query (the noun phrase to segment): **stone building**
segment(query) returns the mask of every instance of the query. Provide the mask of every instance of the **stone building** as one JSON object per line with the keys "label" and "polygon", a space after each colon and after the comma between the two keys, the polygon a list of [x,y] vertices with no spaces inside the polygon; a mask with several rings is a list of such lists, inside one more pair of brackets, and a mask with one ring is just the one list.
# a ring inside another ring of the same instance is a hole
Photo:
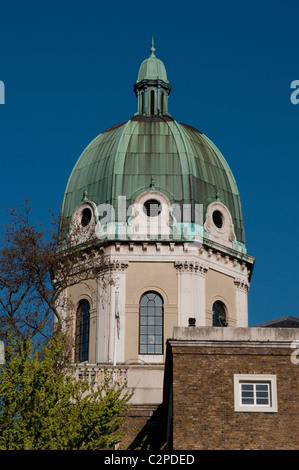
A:
{"label": "stone building", "polygon": [[[134,390],[132,414],[140,429],[161,408],[164,412],[163,401],[164,371],[167,339],[173,338],[174,332],[191,325],[212,331],[242,329],[248,330],[247,296],[255,259],[247,254],[241,205],[237,185],[227,162],[219,150],[208,137],[190,125],[177,122],[170,112],[169,101],[171,89],[164,64],[157,58],[153,43],[149,57],[141,63],[134,87],[137,103],[137,112],[127,120],[103,131],[86,147],[71,172],[63,199],[62,215],[69,222],[70,238],[80,260],[76,268],[83,271],[91,266],[97,267],[93,277],[69,287],[65,292],[63,312],[69,334],[73,339],[73,361],[85,363],[91,375],[97,374],[100,381],[104,371]],[[168,347],[174,365],[176,348],[170,340]]]}

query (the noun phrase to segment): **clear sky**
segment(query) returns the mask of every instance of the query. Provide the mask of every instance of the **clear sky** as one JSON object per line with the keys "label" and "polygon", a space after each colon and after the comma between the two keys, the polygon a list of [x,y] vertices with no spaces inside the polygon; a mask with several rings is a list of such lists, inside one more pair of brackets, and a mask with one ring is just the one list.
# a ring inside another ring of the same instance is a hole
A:
{"label": "clear sky", "polygon": [[168,2],[120,1],[23,1],[17,0],[0,4],[0,80],[5,84],[5,104],[0,106],[1,196],[0,223],[6,223],[6,207],[19,207],[27,197],[30,201],[34,221],[49,223],[49,209],[58,214],[69,174],[81,153],[91,140],[108,127],[127,120],[136,112],[136,100],[133,89],[141,62],[149,56],[152,34],[155,40],[156,56],[164,62],[172,89],[169,101],[169,111],[176,120],[194,126],[208,136],[225,156],[235,176],[241,197],[248,253],[256,259],[249,296],[249,324],[253,325],[287,315],[299,316],[297,304],[298,286],[298,261],[299,197],[298,178],[299,162],[299,106],[291,103],[291,82],[299,79],[299,2],[294,0],[210,1],[175,1]]}

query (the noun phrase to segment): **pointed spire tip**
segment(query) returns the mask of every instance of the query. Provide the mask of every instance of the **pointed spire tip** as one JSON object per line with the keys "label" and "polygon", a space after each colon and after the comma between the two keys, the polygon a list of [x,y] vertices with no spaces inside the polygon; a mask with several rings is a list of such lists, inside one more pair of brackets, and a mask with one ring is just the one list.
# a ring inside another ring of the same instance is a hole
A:
{"label": "pointed spire tip", "polygon": [[151,56],[155,56],[154,52],[155,54],[154,39],[152,35],[152,45],[150,50],[151,52]]}

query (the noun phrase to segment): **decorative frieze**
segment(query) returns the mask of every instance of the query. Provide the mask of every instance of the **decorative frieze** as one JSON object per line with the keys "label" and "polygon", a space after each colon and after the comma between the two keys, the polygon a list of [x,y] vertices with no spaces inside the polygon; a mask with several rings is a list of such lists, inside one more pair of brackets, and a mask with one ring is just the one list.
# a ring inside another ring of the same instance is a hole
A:
{"label": "decorative frieze", "polygon": [[206,272],[208,271],[208,267],[202,263],[195,261],[186,260],[184,261],[175,261],[174,264],[175,268],[180,272],[194,272],[199,274],[203,276],[205,276]]}

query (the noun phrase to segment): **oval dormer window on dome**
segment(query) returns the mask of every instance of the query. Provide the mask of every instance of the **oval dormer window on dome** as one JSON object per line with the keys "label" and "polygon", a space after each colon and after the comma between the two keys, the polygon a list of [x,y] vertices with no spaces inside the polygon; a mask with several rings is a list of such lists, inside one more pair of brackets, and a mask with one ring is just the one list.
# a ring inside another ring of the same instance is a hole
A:
{"label": "oval dormer window on dome", "polygon": [[87,207],[83,209],[81,215],[81,223],[82,227],[87,227],[89,224],[92,218],[92,212],[90,208],[88,207]]}
{"label": "oval dormer window on dome", "polygon": [[217,228],[221,229],[223,225],[223,213],[218,210],[214,210],[213,215],[212,213],[212,218],[214,223]]}
{"label": "oval dormer window on dome", "polygon": [[150,199],[146,201],[145,201],[143,206],[143,210],[145,214],[149,217],[155,217],[161,214],[162,209],[161,204],[158,200],[154,199]]}
{"label": "oval dormer window on dome", "polygon": [[85,242],[90,239],[93,235],[95,231],[96,225],[96,219],[97,207],[95,203],[89,200],[87,200],[82,202],[77,206],[72,215],[71,220],[71,237],[73,245],[79,244]]}
{"label": "oval dormer window on dome", "polygon": [[214,202],[210,203],[207,209],[205,225],[206,235],[209,239],[225,246],[232,247],[232,243],[236,240],[236,236],[234,231],[234,227],[233,220],[231,214],[229,210],[224,204],[219,201]]}

